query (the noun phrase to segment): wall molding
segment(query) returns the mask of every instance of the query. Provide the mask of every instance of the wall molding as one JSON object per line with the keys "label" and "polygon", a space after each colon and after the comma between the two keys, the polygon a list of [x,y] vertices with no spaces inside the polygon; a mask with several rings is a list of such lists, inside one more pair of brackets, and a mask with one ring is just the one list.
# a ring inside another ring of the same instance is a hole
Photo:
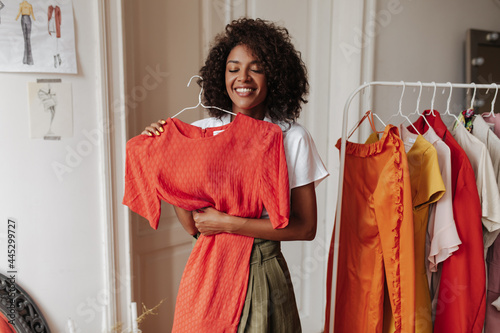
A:
{"label": "wall molding", "polygon": [[102,143],[100,152],[101,164],[101,176],[103,207],[101,214],[103,223],[103,266],[104,292],[108,301],[103,310],[102,319],[102,327],[109,330],[118,323],[122,323],[125,327],[129,326],[129,308],[132,290],[130,269],[129,214],[126,208],[121,205],[121,198],[123,194],[123,172],[126,138],[126,116],[127,112],[125,102],[124,31],[122,23],[123,7],[123,0],[110,2],[103,0],[98,0],[99,58],[100,72],[98,93],[102,110],[99,121]]}
{"label": "wall molding", "polygon": [[[327,208],[327,218],[329,222],[327,234],[332,235],[336,209],[340,164],[338,151],[334,147],[342,132],[342,116],[345,102],[350,94],[365,81],[371,81],[373,77],[373,71],[375,60],[375,33],[371,30],[374,26],[369,24],[376,7],[376,0],[359,0],[354,2],[347,0],[332,0],[332,38],[331,42],[330,79],[331,98],[330,102],[329,133],[333,133],[328,139],[329,152],[327,166],[333,177],[328,183],[327,192],[327,200],[330,204]],[[359,99],[352,102],[348,126],[359,120],[363,106]],[[327,295],[332,301],[329,332],[333,332],[335,290],[335,286],[331,295]],[[334,270],[334,280],[336,275]]]}

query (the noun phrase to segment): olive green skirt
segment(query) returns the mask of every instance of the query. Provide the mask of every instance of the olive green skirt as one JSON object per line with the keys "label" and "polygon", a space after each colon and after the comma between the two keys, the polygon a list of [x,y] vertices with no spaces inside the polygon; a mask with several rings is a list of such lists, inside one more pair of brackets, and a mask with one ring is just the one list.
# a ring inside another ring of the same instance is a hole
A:
{"label": "olive green skirt", "polygon": [[238,333],[297,333],[302,332],[300,321],[292,284],[289,271],[285,260],[281,252],[280,242],[260,239],[255,239],[251,254],[248,287],[244,306],[238,328]]}

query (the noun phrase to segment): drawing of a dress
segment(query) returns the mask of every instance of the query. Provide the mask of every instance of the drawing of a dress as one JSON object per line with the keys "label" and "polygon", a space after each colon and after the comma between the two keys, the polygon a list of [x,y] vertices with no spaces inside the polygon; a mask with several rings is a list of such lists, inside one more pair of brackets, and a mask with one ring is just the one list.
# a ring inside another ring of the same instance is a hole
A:
{"label": "drawing of a dress", "polygon": [[57,102],[56,97],[56,93],[52,92],[51,91],[50,86],[48,86],[47,90],[41,89],[38,92],[38,97],[41,101],[44,107],[44,111],[46,112],[50,112],[50,123],[48,131],[46,135],[50,135],[54,134],[52,131],[52,125],[55,115],[56,108]]}
{"label": "drawing of a dress", "polygon": [[33,11],[32,5],[26,1],[22,1],[24,2],[20,3],[19,12],[16,18],[16,22],[21,14],[22,15],[21,20],[21,25],[23,32],[25,48],[24,49],[24,53],[23,64],[33,65],[33,60],[31,48],[31,25],[32,27],[31,17],[33,17],[33,20],[36,21]]}

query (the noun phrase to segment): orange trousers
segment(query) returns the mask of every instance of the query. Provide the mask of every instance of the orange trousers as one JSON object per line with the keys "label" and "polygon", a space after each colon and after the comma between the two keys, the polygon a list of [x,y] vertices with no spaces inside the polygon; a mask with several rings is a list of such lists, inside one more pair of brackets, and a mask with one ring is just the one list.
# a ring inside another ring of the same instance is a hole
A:
{"label": "orange trousers", "polygon": [[[384,286],[386,282],[392,311],[395,322],[396,332],[413,333],[415,328],[415,280],[413,215],[409,171],[404,147],[396,127],[388,124],[380,141],[370,144],[360,144],[347,142],[341,217],[340,237],[337,249],[332,236],[328,266],[325,332],[329,332],[332,282],[333,251],[338,249],[339,253],[334,330],[335,333],[382,333],[384,314]],[[340,148],[340,139],[336,146]]]}

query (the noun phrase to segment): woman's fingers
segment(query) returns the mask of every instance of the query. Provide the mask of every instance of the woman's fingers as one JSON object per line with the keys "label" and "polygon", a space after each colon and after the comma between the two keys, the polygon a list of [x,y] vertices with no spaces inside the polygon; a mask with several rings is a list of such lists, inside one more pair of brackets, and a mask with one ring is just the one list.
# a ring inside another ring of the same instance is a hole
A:
{"label": "woman's fingers", "polygon": [[151,123],[151,125],[149,126],[147,126],[141,134],[147,135],[150,136],[156,135],[159,136],[164,130],[163,131],[163,126],[166,122],[165,120],[161,119],[157,121],[159,122]]}

